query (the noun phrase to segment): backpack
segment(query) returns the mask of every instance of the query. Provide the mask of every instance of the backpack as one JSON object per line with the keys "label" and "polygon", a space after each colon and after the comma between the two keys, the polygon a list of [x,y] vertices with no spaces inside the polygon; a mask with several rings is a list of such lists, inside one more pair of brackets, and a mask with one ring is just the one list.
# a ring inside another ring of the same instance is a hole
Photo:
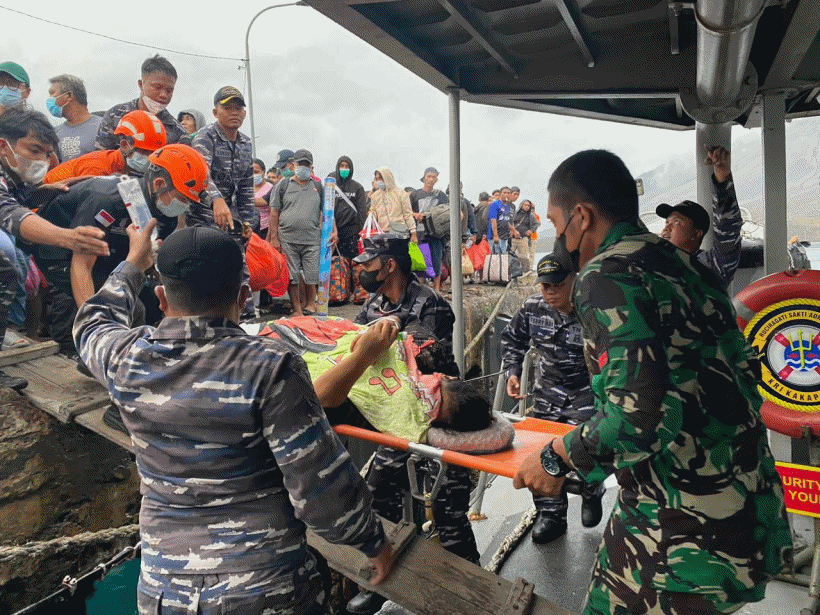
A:
{"label": "backpack", "polygon": [[450,205],[448,203],[436,205],[425,212],[424,225],[425,233],[435,238],[446,239],[450,236]]}

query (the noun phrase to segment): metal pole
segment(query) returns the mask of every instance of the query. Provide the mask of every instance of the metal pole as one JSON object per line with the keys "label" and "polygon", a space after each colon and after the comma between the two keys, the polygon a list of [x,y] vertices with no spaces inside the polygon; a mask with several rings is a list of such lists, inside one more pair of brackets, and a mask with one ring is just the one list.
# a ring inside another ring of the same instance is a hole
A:
{"label": "metal pole", "polygon": [[[697,202],[711,213],[713,209],[713,202],[712,167],[703,163],[706,157],[706,146],[713,147],[722,146],[731,152],[731,123],[713,124],[705,124],[697,122],[696,129],[695,159],[697,183]],[[713,229],[710,224],[710,229],[703,241],[702,248],[707,250],[712,247]]]}
{"label": "metal pole", "polygon": [[461,261],[461,243],[462,239],[461,208],[460,153],[460,90],[452,87],[449,91],[450,170],[450,229],[452,305],[455,316],[453,343],[453,351],[461,376],[465,374],[464,365],[464,336],[463,281]]}
{"label": "metal pole", "polygon": [[763,127],[762,134],[764,181],[764,231],[765,235],[764,254],[764,267],[766,275],[789,269],[787,246],[786,170],[785,165],[786,155],[785,132],[785,96],[783,92],[766,92],[763,97]]}
{"label": "metal pole", "polygon": [[248,86],[248,113],[250,121],[250,127],[253,157],[256,157],[256,141],[253,112],[251,73],[249,43],[249,34],[253,24],[259,16],[269,10],[289,6],[304,6],[306,2],[300,1],[285,4],[269,6],[259,11],[251,20],[246,31],[245,44],[245,50],[246,78]]}

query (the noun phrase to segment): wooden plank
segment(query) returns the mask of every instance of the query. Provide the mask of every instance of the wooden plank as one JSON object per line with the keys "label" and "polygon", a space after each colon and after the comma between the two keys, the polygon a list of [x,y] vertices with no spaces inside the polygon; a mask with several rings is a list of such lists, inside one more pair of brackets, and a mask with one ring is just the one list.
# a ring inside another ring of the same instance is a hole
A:
{"label": "wooden plank", "polygon": [[[369,563],[365,555],[350,547],[332,544],[309,532],[307,541],[324,556],[331,567],[360,585],[377,592],[418,615],[497,615],[516,602],[520,604],[521,586],[497,576],[445,550],[436,542],[417,537],[395,564],[389,577],[377,586],[372,586],[359,573]],[[540,596],[533,595],[528,613],[532,615],[577,615],[577,613],[559,606]],[[395,525],[383,520],[386,532],[390,533]]]}
{"label": "wooden plank", "polygon": [[79,373],[75,362],[59,354],[55,354],[2,368],[5,373],[24,378],[30,383],[22,392],[34,405],[63,422],[70,422],[76,415],[108,405],[110,401],[107,390],[95,380]]}
{"label": "wooden plank", "polygon": [[132,452],[133,452],[133,445],[129,436],[121,431],[112,428],[105,424],[103,417],[107,407],[103,407],[87,412],[76,417],[75,421],[79,424]]}
{"label": "wooden plank", "polygon": [[59,351],[59,344],[52,340],[39,343],[33,343],[26,346],[0,351],[0,367],[2,367],[55,354]]}

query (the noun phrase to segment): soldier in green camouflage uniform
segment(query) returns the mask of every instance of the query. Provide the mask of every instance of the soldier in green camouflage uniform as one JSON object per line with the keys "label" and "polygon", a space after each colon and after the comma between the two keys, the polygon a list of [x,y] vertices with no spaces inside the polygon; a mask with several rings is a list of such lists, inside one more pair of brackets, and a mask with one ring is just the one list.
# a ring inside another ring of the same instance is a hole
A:
{"label": "soldier in green camouflage uniform", "polygon": [[585,615],[728,613],[764,597],[766,582],[781,570],[791,554],[791,538],[782,498],[782,488],[759,413],[761,402],[750,360],[750,348],[736,324],[735,313],[715,274],[696,260],[646,230],[637,218],[638,206],[634,180],[620,159],[608,152],[597,150],[578,153],[561,164],[550,179],[549,217],[559,233],[554,252],[562,253],[571,266],[584,265],[574,287],[574,304],[582,325],[596,408],[593,417],[522,465],[514,485],[553,494],[561,488],[565,461],[587,480],[601,481],[614,472],[622,488],[594,565]]}

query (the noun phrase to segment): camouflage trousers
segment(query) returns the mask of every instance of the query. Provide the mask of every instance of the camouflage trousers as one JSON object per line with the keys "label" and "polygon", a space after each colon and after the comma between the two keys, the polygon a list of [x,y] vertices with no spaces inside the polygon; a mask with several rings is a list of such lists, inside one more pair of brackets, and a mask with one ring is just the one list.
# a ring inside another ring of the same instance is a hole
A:
{"label": "camouflage trousers", "polygon": [[659,592],[649,589],[642,589],[638,592],[630,592],[628,596],[617,596],[602,582],[594,576],[582,615],[718,615],[734,613],[747,603],[728,603],[726,594],[702,594],[671,592]]}
{"label": "camouflage trousers", "polygon": [[254,571],[205,575],[169,574],[159,574],[142,570],[137,589],[138,609],[140,615],[334,615],[328,603],[328,590],[321,574],[315,570],[308,577],[307,581],[295,587],[282,588],[282,577],[268,568]]}
{"label": "camouflage trousers", "polygon": [[[442,547],[452,553],[474,563],[478,563],[479,557],[474,534],[468,516],[471,478],[469,469],[449,465],[441,486],[432,505],[433,517]],[[394,523],[402,520],[403,502],[403,495],[409,488],[409,478],[406,466],[410,453],[380,446],[368,471],[367,484],[373,496],[373,508],[382,517]]]}
{"label": "camouflage trousers", "polygon": [[[558,497],[533,495],[533,503],[538,512],[554,518],[566,521],[568,506],[568,499],[565,492]],[[562,409],[554,404],[541,400],[536,397],[534,407],[530,414],[535,418],[573,425],[577,425],[582,422],[573,417],[562,415]],[[586,483],[582,495],[583,499],[602,498],[606,487],[601,483]]]}
{"label": "camouflage trousers", "polygon": [[[603,536],[592,572],[592,576],[583,615],[716,615],[735,612],[747,603],[738,601],[739,596],[732,597],[726,590],[706,593],[665,591],[653,588],[654,572],[667,556],[650,550],[651,541],[646,539],[642,531],[648,531],[647,525],[652,527],[653,532],[663,531],[658,524],[657,519],[640,518],[630,507],[629,511],[623,507],[620,500],[612,514]],[[693,545],[691,566],[696,569],[704,565],[697,559],[698,549]],[[736,589],[727,584],[726,589],[730,591]]]}
{"label": "camouflage trousers", "polygon": [[8,324],[12,302],[14,301],[19,284],[17,272],[15,266],[5,252],[0,251],[0,344],[1,346]]}

